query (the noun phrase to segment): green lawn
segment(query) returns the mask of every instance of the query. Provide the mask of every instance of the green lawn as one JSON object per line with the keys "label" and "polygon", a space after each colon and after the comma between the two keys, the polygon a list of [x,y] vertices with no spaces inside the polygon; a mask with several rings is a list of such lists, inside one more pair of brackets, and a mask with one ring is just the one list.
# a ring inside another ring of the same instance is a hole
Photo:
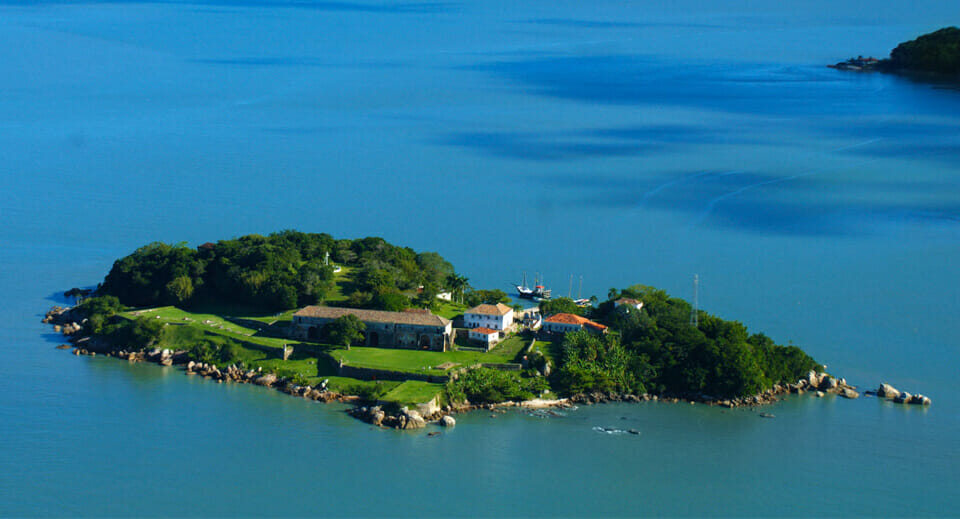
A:
{"label": "green lawn", "polygon": [[284,345],[293,342],[287,339],[257,336],[258,330],[253,329],[232,323],[217,315],[211,314],[204,314],[188,312],[172,306],[149,309],[131,310],[120,315],[130,318],[145,317],[154,318],[158,317],[165,322],[174,323],[199,329],[206,333],[220,335],[241,341],[245,341],[272,348],[280,348]]}
{"label": "green lawn", "polygon": [[532,350],[539,351],[550,361],[554,368],[558,367],[562,352],[562,344],[558,342],[545,341],[537,339]]}
{"label": "green lawn", "polygon": [[350,365],[403,372],[442,375],[447,371],[435,367],[447,363],[458,364],[462,367],[480,363],[512,363],[518,351],[523,347],[524,341],[518,338],[511,338],[498,345],[491,352],[455,351],[441,352],[414,350],[358,347],[353,347],[349,350],[336,349],[330,353],[337,360],[341,360]]}
{"label": "green lawn", "polygon": [[437,315],[452,320],[457,317],[463,315],[464,311],[468,309],[467,305],[440,300],[437,311],[432,312]]}
{"label": "green lawn", "polygon": [[387,402],[394,402],[402,406],[407,405],[424,403],[428,402],[432,399],[443,389],[443,385],[412,380],[403,382],[380,398]]}
{"label": "green lawn", "polygon": [[489,358],[497,358],[503,360],[487,360],[483,362],[502,363],[506,363],[515,362],[519,352],[528,345],[530,341],[518,335],[514,335],[495,345],[493,349],[483,355]]}
{"label": "green lawn", "polygon": [[325,301],[330,302],[335,302],[346,301],[351,293],[356,290],[356,285],[353,279],[351,267],[341,266],[341,272],[334,274],[334,280],[335,284],[333,290],[326,296]]}

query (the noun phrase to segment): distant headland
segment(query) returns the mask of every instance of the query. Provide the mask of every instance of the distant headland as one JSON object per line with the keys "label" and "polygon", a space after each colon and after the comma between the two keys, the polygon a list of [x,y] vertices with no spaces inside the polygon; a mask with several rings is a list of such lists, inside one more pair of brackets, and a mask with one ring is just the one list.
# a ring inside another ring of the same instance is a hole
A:
{"label": "distant headland", "polygon": [[828,66],[842,70],[861,71],[877,71],[898,73],[917,72],[947,75],[960,75],[960,30],[956,27],[948,27],[923,35],[913,40],[901,43],[891,51],[889,58],[881,59],[860,56]]}
{"label": "distant headland", "polygon": [[[524,309],[499,288],[477,289],[439,254],[393,245],[380,238],[335,239],[329,235],[285,231],[264,236],[254,235],[199,245],[152,243],[117,261],[96,289],[72,289],[64,293],[78,304],[49,310],[43,320],[68,337],[76,355],[101,355],[182,367],[186,373],[221,383],[252,383],[311,400],[355,403],[351,415],[376,425],[408,429],[423,428],[429,421],[451,427],[455,422],[450,413],[484,407],[518,406],[533,409],[610,401],[690,401],[732,408],[770,404],[786,393],[860,397],[855,387],[822,371],[824,367],[795,345],[779,345],[762,333],[750,334],[741,322],[723,320],[655,288],[641,285],[609,290],[605,299],[537,298],[538,305]],[[930,404],[923,395],[907,395],[901,402]],[[522,282],[515,297],[526,297]]]}

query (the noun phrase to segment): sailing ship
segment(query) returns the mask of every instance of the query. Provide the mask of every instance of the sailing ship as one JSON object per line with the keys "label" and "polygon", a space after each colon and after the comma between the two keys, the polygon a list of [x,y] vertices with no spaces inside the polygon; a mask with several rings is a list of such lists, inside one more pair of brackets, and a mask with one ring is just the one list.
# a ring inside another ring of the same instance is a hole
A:
{"label": "sailing ship", "polygon": [[539,277],[535,277],[535,286],[532,288],[528,287],[526,283],[526,275],[524,271],[522,284],[514,285],[520,298],[536,300],[549,299],[551,296],[551,290],[540,284]]}

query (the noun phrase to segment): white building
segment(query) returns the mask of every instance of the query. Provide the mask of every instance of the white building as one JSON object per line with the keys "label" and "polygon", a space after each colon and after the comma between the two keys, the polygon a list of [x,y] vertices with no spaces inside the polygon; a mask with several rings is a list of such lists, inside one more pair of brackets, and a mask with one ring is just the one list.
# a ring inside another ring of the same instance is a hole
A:
{"label": "white building", "polygon": [[478,327],[469,330],[468,336],[471,341],[477,342],[485,346],[488,351],[500,340],[500,332],[486,327]]}
{"label": "white building", "polygon": [[630,298],[621,298],[614,301],[614,307],[616,308],[620,307],[624,305],[640,310],[643,306],[643,302],[639,300]]}
{"label": "white building", "polygon": [[592,333],[606,333],[608,327],[577,315],[565,313],[558,313],[543,320],[543,330],[550,333],[564,334],[573,331],[585,329]]}
{"label": "white building", "polygon": [[471,328],[484,327],[500,331],[506,331],[513,325],[514,319],[514,310],[500,302],[495,305],[487,304],[482,304],[464,312],[464,327]]}

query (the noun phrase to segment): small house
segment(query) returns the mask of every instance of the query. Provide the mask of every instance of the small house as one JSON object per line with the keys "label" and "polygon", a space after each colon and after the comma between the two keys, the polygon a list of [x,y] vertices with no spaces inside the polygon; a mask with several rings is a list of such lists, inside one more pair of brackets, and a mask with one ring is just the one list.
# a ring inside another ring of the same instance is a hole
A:
{"label": "small house", "polygon": [[478,327],[469,330],[469,339],[473,342],[478,343],[485,347],[485,349],[489,351],[500,339],[500,332],[486,327]]}

